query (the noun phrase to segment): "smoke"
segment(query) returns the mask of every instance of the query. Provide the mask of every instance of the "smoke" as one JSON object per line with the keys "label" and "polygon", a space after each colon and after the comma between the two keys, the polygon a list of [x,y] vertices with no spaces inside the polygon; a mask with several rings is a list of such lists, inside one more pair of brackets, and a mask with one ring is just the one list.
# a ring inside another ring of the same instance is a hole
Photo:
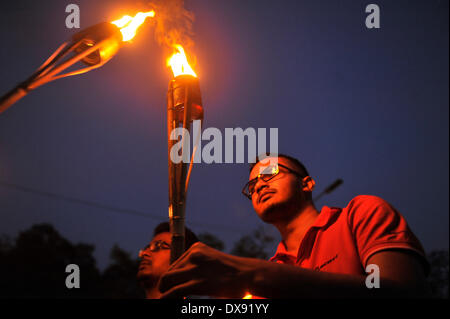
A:
{"label": "smoke", "polygon": [[180,44],[187,49],[192,48],[194,43],[192,39],[193,35],[192,27],[194,22],[194,14],[184,8],[184,0],[152,0],[149,4],[155,12],[155,16],[154,20],[156,24],[155,29],[155,36],[158,43],[164,47],[169,48],[172,50],[175,44]]}

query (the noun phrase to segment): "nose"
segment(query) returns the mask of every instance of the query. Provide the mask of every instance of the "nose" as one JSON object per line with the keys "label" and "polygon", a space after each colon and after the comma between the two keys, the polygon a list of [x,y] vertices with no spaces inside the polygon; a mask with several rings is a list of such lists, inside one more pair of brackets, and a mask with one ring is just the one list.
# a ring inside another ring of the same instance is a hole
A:
{"label": "nose", "polygon": [[256,194],[259,194],[261,190],[267,187],[268,187],[267,183],[261,179],[258,179],[255,185],[255,188],[254,189]]}
{"label": "nose", "polygon": [[147,249],[143,250],[140,250],[139,253],[139,258],[150,257],[150,253],[148,252],[151,252]]}

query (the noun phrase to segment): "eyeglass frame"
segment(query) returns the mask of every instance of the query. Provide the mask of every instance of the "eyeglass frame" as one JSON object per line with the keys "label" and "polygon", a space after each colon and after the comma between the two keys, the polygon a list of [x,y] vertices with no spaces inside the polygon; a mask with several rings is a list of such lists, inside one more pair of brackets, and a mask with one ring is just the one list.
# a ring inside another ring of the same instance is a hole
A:
{"label": "eyeglass frame", "polygon": [[[258,174],[258,176],[247,182],[242,190],[242,194],[250,200],[252,200],[252,196],[254,192],[254,190],[252,193],[248,192],[247,194],[246,190],[250,184],[251,183],[255,181],[255,186],[258,179],[262,179],[264,182],[268,182],[280,173],[280,172],[279,168],[277,174],[273,174],[266,180],[265,180],[261,177],[269,174]],[[282,167],[286,169],[291,173],[295,175],[300,178],[304,178],[308,176],[304,176],[296,171],[282,164],[278,163],[274,165],[276,165],[280,167]]]}
{"label": "eyeglass frame", "polygon": [[[141,256],[143,255],[146,250],[148,250],[151,252],[156,252],[164,249],[165,250],[169,250],[171,249],[171,245],[168,243],[162,240],[158,240],[154,242],[153,242],[148,245],[147,245],[142,249],[139,252],[139,257],[142,258]],[[165,247],[164,245],[165,243]]]}

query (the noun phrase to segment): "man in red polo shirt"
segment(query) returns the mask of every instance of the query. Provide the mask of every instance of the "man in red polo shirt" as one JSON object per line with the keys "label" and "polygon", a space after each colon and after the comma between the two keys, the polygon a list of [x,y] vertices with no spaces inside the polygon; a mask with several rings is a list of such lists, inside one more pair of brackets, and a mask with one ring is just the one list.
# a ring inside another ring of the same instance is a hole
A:
{"label": "man in red polo shirt", "polygon": [[[251,200],[257,214],[264,222],[272,224],[279,230],[282,239],[274,256],[268,261],[233,256],[220,252],[200,243],[194,245],[172,265],[161,279],[160,289],[164,297],[181,296],[190,294],[233,297],[243,297],[246,293],[267,298],[369,297],[373,296],[388,297],[423,296],[426,290],[425,277],[427,264],[423,248],[408,226],[404,218],[390,205],[382,199],[374,196],[356,196],[344,209],[325,207],[319,213],[312,202],[312,192],[315,183],[303,165],[297,159],[283,155],[256,163],[251,169],[249,181],[242,192]],[[375,285],[366,284],[367,275],[366,268],[380,276]]]}

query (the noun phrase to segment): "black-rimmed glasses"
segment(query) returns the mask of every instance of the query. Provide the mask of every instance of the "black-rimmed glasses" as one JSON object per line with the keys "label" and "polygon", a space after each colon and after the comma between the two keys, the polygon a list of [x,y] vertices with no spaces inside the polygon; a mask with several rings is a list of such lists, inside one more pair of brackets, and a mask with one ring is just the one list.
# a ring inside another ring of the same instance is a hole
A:
{"label": "black-rimmed glasses", "polygon": [[149,250],[151,252],[156,252],[160,250],[167,249],[171,249],[171,245],[166,242],[161,240],[157,240],[144,247],[144,248],[139,251],[139,257],[142,258],[142,256],[146,250]]}
{"label": "black-rimmed glasses", "polygon": [[280,167],[284,168],[295,175],[300,178],[304,178],[301,174],[286,166],[278,163],[278,164],[269,165],[266,167],[264,169],[258,176],[249,181],[244,187],[242,191],[242,192],[250,201],[255,190],[255,186],[258,180],[261,179],[265,182],[268,182],[280,173]]}

